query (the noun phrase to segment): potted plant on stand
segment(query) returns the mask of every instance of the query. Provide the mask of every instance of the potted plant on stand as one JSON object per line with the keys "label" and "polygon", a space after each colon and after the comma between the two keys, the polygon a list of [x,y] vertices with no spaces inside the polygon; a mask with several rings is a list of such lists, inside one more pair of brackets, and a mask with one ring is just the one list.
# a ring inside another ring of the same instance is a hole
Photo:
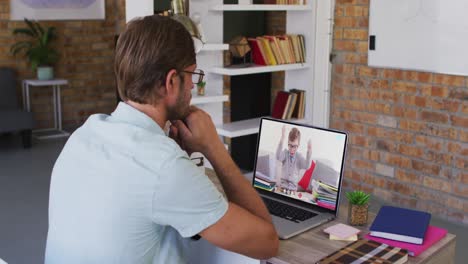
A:
{"label": "potted plant on stand", "polygon": [[370,197],[370,195],[362,191],[356,190],[357,191],[347,192],[346,196],[349,202],[348,215],[348,221],[350,225],[363,225],[367,224],[368,212],[368,208]]}
{"label": "potted plant on stand", "polygon": [[205,90],[206,82],[204,81],[202,81],[198,83],[197,86],[197,94],[201,96],[205,95]]}
{"label": "potted plant on stand", "polygon": [[10,50],[13,55],[16,55],[22,53],[29,61],[33,70],[37,72],[37,78],[41,80],[48,80],[54,78],[52,65],[58,60],[59,54],[51,45],[54,39],[56,39],[55,27],[50,27],[44,28],[36,21],[31,21],[25,18],[24,20],[28,28],[20,28],[14,29],[13,34],[26,36],[29,39],[25,40],[23,39],[12,45]]}

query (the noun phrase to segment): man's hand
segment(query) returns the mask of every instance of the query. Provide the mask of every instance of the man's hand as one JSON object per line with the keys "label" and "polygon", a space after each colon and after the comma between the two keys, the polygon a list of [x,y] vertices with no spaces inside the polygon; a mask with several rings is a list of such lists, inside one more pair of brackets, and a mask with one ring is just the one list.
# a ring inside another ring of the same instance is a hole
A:
{"label": "man's hand", "polygon": [[308,152],[311,151],[312,147],[311,140],[309,139],[307,144],[307,148]]}
{"label": "man's hand", "polygon": [[171,121],[172,124],[170,130],[169,136],[175,140],[181,147],[183,149],[187,151],[189,155],[194,152],[200,152],[206,156],[212,152],[218,147],[221,142],[218,138],[218,134],[210,116],[202,110],[194,106],[192,106],[188,115],[183,121],[179,120]]}

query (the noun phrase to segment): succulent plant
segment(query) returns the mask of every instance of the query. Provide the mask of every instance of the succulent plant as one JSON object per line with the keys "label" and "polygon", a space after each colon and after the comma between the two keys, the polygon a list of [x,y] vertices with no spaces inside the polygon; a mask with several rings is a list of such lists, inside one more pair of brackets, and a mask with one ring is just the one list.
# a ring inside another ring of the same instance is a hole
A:
{"label": "succulent plant", "polygon": [[350,203],[354,205],[364,205],[368,203],[370,199],[370,194],[368,194],[362,191],[358,190],[350,192],[346,192],[346,196]]}

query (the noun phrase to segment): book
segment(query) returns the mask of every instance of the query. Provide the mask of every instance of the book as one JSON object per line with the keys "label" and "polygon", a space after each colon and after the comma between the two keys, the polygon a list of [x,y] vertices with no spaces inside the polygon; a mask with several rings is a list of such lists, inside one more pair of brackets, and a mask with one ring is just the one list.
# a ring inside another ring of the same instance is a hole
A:
{"label": "book", "polygon": [[301,91],[297,89],[291,89],[290,92],[293,93],[297,94],[297,100],[292,113],[291,118],[299,118],[299,110],[302,98],[301,97]]}
{"label": "book", "polygon": [[255,181],[268,186],[274,186],[275,184],[275,182],[274,181],[270,181],[264,180],[258,177],[255,177]]}
{"label": "book", "polygon": [[417,244],[423,244],[424,236],[428,227],[431,216],[429,213],[420,211],[390,206],[382,206],[377,215],[370,228],[370,235],[394,240]]}
{"label": "book", "polygon": [[408,250],[408,254],[415,257],[419,255],[434,244],[446,236],[448,230],[433,226],[429,225],[425,235],[424,240],[422,245],[417,245],[415,244],[392,240],[376,237],[370,236],[368,233],[364,238],[375,241],[386,244],[391,246],[403,248]]}
{"label": "book", "polygon": [[290,93],[291,101],[290,99],[290,104],[288,106],[285,119],[291,119],[293,111],[295,107],[297,100],[297,94],[295,93]]}
{"label": "book", "polygon": [[272,50],[268,39],[261,37],[257,37],[257,40],[261,43],[265,56],[266,54],[267,61],[269,65],[276,65],[278,64]]}
{"label": "book", "polygon": [[248,41],[249,44],[251,48],[251,54],[253,62],[258,65],[267,65],[266,59],[265,58],[259,45],[258,40],[253,38],[249,38]]}
{"label": "book", "polygon": [[373,241],[362,239],[360,239],[344,247],[321,259],[316,263],[325,264],[334,264],[361,263],[402,264],[408,261],[408,254],[407,250]]}
{"label": "book", "polygon": [[274,102],[271,116],[274,118],[276,118],[281,119],[284,111],[286,107],[287,102],[289,97],[289,93],[285,91],[278,91]]}
{"label": "book", "polygon": [[291,93],[288,92],[288,97],[285,108],[282,114],[281,119],[286,119],[287,117],[288,110],[291,104],[291,102],[292,98]]}

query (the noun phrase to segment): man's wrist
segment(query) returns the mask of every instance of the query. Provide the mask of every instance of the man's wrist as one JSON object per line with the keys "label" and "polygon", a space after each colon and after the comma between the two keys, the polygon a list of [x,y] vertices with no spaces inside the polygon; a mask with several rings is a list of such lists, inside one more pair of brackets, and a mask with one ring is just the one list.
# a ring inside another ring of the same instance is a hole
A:
{"label": "man's wrist", "polygon": [[210,160],[210,161],[215,158],[223,151],[226,151],[224,145],[221,141],[216,141],[215,139],[215,141],[209,144],[202,154]]}

